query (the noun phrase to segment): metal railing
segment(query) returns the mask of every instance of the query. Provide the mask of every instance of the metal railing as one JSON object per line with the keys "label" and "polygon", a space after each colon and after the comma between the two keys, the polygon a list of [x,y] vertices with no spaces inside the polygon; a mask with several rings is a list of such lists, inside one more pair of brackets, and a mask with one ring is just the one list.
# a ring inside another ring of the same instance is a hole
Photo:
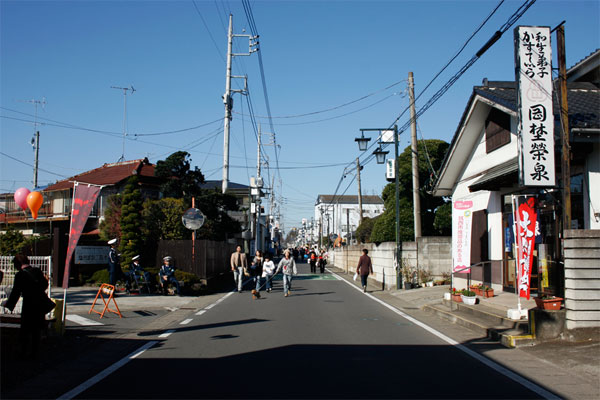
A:
{"label": "metal railing", "polygon": [[[0,256],[0,269],[5,274],[0,285],[0,301],[4,301],[10,296],[14,283],[14,279],[17,272],[15,269],[12,261],[15,256]],[[31,266],[40,268],[48,280],[48,289],[47,293],[51,294],[52,276],[52,265],[51,256],[28,256]],[[21,314],[22,299],[20,299],[11,314]],[[7,314],[11,313],[10,310],[0,307],[0,314]]]}

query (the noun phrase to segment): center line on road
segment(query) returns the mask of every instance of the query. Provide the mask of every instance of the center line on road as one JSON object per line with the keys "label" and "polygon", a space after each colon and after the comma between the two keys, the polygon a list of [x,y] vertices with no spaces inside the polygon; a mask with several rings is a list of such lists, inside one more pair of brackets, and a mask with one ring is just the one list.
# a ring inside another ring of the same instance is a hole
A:
{"label": "center line on road", "polygon": [[176,330],[169,330],[165,332],[158,336],[160,338],[165,338],[169,337],[172,333],[176,332]]}
{"label": "center line on road", "polygon": [[210,305],[205,307],[205,310],[209,310],[213,308],[216,304],[214,303]]}
{"label": "center line on road", "polygon": [[182,325],[186,325],[190,323],[193,319],[189,318],[191,319],[187,319],[179,323]]}
{"label": "center line on road", "polygon": [[201,315],[207,312],[207,310],[201,310],[194,315]]}
{"label": "center line on road", "polygon": [[[441,339],[447,343],[454,346],[465,353],[505,376],[511,379],[547,399],[554,399],[558,398],[556,395],[535,384],[524,377],[500,365],[488,358],[472,350],[424,323],[412,317],[391,305],[388,304],[369,293],[364,293],[368,297],[416,325],[422,328]],[[332,271],[327,270],[335,275],[338,279],[343,281],[363,294],[362,289],[350,282],[338,276]]]}

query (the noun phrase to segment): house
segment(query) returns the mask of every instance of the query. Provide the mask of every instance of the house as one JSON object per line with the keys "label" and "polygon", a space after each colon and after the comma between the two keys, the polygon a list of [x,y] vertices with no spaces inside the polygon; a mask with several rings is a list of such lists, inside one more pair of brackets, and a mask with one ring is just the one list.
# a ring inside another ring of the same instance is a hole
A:
{"label": "house", "polygon": [[[560,177],[561,154],[559,105],[556,91],[553,97],[554,102],[556,186],[543,188],[524,187],[519,184],[518,145],[517,130],[518,116],[516,83],[483,80],[483,84],[474,87],[451,143],[433,190],[435,196],[451,196],[453,201],[467,200],[473,203],[471,242],[471,265],[478,264],[472,268],[471,278],[492,286],[497,290],[515,292],[515,250],[512,244],[513,239],[512,195],[524,194],[536,196],[539,231],[536,240],[531,280],[531,292],[534,296],[543,294],[565,296],[565,265],[563,261],[563,229],[561,225],[562,205],[562,185]],[[571,156],[570,165],[572,226],[565,229],[600,230],[600,49],[596,51],[567,71],[567,90]],[[454,286],[465,287],[467,282],[459,278]]]}
{"label": "house", "polygon": [[[315,212],[314,219],[316,222],[313,227],[314,230],[313,237],[318,238],[320,231],[322,236],[327,237],[332,234],[336,235],[343,238],[350,238],[349,232],[353,236],[360,222],[360,212],[358,196],[350,195],[319,195],[315,204]],[[363,217],[373,218],[382,214],[384,210],[384,203],[380,196],[372,195],[362,195],[362,207]]]}

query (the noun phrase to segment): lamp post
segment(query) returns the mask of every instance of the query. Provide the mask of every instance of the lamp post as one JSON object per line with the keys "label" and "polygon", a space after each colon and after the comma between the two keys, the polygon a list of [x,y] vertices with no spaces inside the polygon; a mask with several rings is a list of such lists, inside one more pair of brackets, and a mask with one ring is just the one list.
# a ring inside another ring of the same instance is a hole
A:
{"label": "lamp post", "polygon": [[[397,289],[400,289],[402,285],[401,278],[400,262],[401,252],[400,230],[399,223],[399,184],[398,161],[398,130],[397,125],[394,125],[393,130],[395,170],[395,228],[396,250],[395,254],[396,258],[396,279]],[[364,131],[378,131],[380,139],[383,131],[389,131],[389,129],[360,129],[361,133],[361,138],[355,138],[355,141],[358,142],[360,151],[365,151],[367,146],[368,140],[364,136]],[[381,143],[381,139],[378,146],[378,148],[373,152],[379,165],[385,163],[385,157],[389,152],[382,150]],[[362,144],[365,147],[361,147]]]}

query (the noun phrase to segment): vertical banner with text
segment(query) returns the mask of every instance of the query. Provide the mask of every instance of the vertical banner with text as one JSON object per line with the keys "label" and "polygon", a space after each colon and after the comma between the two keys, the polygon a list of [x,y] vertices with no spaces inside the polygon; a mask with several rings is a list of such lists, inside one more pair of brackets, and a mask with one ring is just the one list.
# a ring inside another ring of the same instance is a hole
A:
{"label": "vertical banner with text", "polygon": [[472,221],[473,205],[473,201],[462,201],[458,200],[453,202],[452,213],[452,256],[453,264],[452,271],[456,273],[470,273],[471,247],[471,239]]}
{"label": "vertical banner with text", "polygon": [[515,217],[516,231],[516,235],[515,239],[517,247],[518,275],[518,295],[523,298],[530,299],[530,289],[531,271],[533,260],[533,253],[535,245],[536,224],[537,216],[535,208],[535,197],[518,197],[517,200]]}
{"label": "vertical banner with text", "polygon": [[554,120],[552,94],[553,90],[552,81],[550,27],[519,26],[514,30],[515,52],[515,71],[518,84],[518,110],[519,172],[520,184],[524,186],[555,186]]}
{"label": "vertical banner with text", "polygon": [[75,183],[72,207],[71,220],[71,226],[69,234],[69,239],[62,287],[66,289],[68,287],[70,271],[70,262],[82,232],[100,191],[102,187]]}

